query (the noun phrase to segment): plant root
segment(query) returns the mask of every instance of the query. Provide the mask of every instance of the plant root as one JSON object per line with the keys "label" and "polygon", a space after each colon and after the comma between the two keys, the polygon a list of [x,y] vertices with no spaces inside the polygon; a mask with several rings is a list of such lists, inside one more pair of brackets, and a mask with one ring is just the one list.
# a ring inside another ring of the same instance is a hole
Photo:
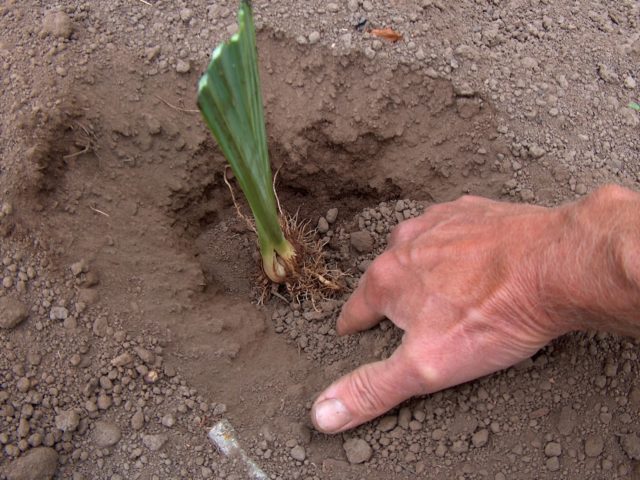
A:
{"label": "plant root", "polygon": [[295,265],[288,273],[288,278],[284,285],[289,297],[296,303],[301,303],[305,300],[311,301],[314,308],[316,308],[316,302],[328,299],[344,289],[343,280],[344,274],[337,269],[331,269],[327,267],[324,251],[325,244],[316,237],[315,230],[311,228],[308,221],[300,221],[297,214],[293,216],[281,216],[281,223],[285,237],[291,242],[296,251]]}
{"label": "plant root", "polygon": [[247,227],[257,235],[256,227],[252,219],[249,218],[243,214],[239,204],[236,199],[235,193],[233,188],[227,177],[230,167],[226,165],[223,174],[223,179],[225,183],[229,190],[236,213],[237,216],[244,221]]}
{"label": "plant root", "polygon": [[[286,239],[292,244],[296,253],[293,263],[285,266],[287,273],[287,280],[282,284],[277,284],[271,281],[262,269],[260,255],[256,256],[259,266],[259,273],[257,281],[258,289],[258,304],[262,305],[273,296],[277,297],[287,302],[301,303],[308,299],[312,304],[313,308],[317,310],[316,303],[330,298],[344,290],[345,286],[343,280],[346,275],[338,269],[332,269],[327,267],[324,251],[325,244],[317,239],[314,229],[310,227],[308,221],[300,221],[297,214],[291,217],[283,211],[275,189],[275,183],[279,171],[275,172],[273,186],[280,218],[281,228]],[[227,178],[228,165],[223,173],[223,179],[229,190],[237,216],[245,223],[250,230],[257,234],[256,228],[252,219],[243,214],[235,195],[234,189]]]}
{"label": "plant root", "polygon": [[344,290],[345,286],[343,281],[345,274],[337,269],[332,269],[327,266],[324,250],[324,243],[317,239],[315,232],[309,225],[308,221],[303,222],[299,220],[297,213],[295,216],[281,215],[281,227],[286,238],[293,246],[296,252],[296,256],[292,265],[287,265],[287,280],[282,284],[274,284],[261,269],[258,282],[258,303],[263,304],[273,296],[277,297],[285,301],[299,304],[307,300],[311,302],[313,308],[317,310],[317,303],[329,299]]}

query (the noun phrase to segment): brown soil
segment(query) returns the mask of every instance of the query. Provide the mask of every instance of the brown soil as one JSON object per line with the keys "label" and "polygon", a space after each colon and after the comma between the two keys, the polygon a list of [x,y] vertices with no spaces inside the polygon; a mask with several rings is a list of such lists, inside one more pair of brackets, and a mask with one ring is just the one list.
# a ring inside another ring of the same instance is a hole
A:
{"label": "brown soil", "polygon": [[[255,305],[255,239],[236,215],[222,176],[224,161],[194,108],[195,85],[210,50],[233,23],[234,2],[176,4],[164,1],[60,2],[58,11],[35,1],[6,1],[0,8],[0,63],[4,88],[0,100],[2,302],[15,297],[29,313],[18,326],[0,331],[0,474],[8,478],[50,478],[31,469],[21,477],[15,471],[42,445],[56,449],[55,478],[91,479],[246,478],[241,465],[218,454],[205,435],[220,418],[229,418],[248,454],[274,479],[503,478],[630,478],[640,473],[638,342],[604,335],[574,334],[558,340],[528,361],[487,378],[407,403],[388,417],[341,436],[323,436],[312,430],[307,416],[314,394],[358,364],[389,355],[400,335],[388,322],[355,338],[336,338],[333,323],[346,295],[314,307],[273,300],[262,308]],[[272,163],[280,169],[278,191],[283,206],[314,223],[334,207],[340,215],[325,234],[329,260],[348,273],[349,286],[386,244],[386,235],[400,219],[418,215],[424,204],[451,200],[465,193],[551,205],[576,198],[609,181],[637,187],[640,170],[639,116],[625,105],[638,96],[639,62],[638,5],[633,2],[593,2],[569,5],[535,1],[488,2],[290,2],[254,2],[260,28],[259,49]],[[370,26],[392,26],[405,36],[398,44],[384,43],[353,27],[365,18]],[[349,438],[363,439],[373,450],[371,458],[358,466],[348,463],[343,444]],[[349,233],[370,231],[372,246],[355,251]],[[109,446],[99,439],[114,426],[122,436]],[[6,302],[0,320],[12,317]],[[64,420],[74,412],[78,422]]]}

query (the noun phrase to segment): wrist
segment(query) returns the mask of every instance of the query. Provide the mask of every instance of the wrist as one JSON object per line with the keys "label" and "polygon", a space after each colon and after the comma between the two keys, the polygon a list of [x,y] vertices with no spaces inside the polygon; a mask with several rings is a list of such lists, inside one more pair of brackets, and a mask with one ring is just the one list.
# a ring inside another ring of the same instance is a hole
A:
{"label": "wrist", "polygon": [[637,334],[640,329],[640,320],[637,316],[640,300],[640,264],[637,252],[640,246],[640,195],[618,186],[608,186],[600,189],[584,199],[557,209],[559,224],[557,235],[549,237],[553,239],[546,252],[541,278],[542,303],[552,322],[565,331],[591,329],[604,330],[627,334]]}

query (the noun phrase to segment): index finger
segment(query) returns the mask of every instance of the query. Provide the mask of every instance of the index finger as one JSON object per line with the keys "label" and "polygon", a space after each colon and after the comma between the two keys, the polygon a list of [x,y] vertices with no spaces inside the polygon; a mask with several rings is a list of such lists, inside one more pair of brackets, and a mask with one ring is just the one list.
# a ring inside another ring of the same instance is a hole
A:
{"label": "index finger", "polygon": [[337,324],[337,330],[340,335],[349,334],[368,329],[374,326],[391,313],[389,310],[398,299],[401,289],[407,287],[400,281],[403,271],[398,258],[398,253],[392,250],[383,253],[375,259],[362,276],[358,286],[343,308]]}
{"label": "index finger", "polygon": [[368,299],[366,293],[369,276],[366,271],[360,280],[356,289],[342,308],[340,315],[337,321],[337,331],[339,335],[346,335],[369,329],[378,324],[384,318],[384,314],[374,307]]}

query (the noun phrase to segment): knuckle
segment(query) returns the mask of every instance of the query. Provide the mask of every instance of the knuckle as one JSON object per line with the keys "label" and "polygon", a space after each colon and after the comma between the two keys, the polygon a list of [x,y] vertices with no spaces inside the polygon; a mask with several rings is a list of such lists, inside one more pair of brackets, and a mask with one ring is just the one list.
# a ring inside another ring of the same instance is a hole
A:
{"label": "knuckle", "polygon": [[412,242],[405,244],[401,247],[396,249],[392,252],[395,264],[402,270],[410,270],[417,265],[419,265],[420,259],[420,253],[423,247]]}
{"label": "knuckle", "polygon": [[374,260],[367,270],[367,287],[371,289],[371,293],[376,294],[389,289],[393,286],[396,280],[397,261],[397,254],[392,252],[385,252]]}
{"label": "knuckle", "polygon": [[368,278],[368,284],[373,287],[387,283],[389,268],[389,256],[384,253],[374,260],[368,268],[366,273]]}
{"label": "knuckle", "polygon": [[392,230],[389,243],[392,244],[397,244],[405,241],[409,239],[411,234],[413,231],[413,225],[410,221],[406,221],[399,224]]}
{"label": "knuckle", "polygon": [[423,392],[432,391],[434,386],[441,384],[442,377],[434,365],[425,360],[425,359],[422,349],[408,349],[405,351],[406,359],[406,364],[412,369],[407,373],[413,376],[420,385],[420,390]]}
{"label": "knuckle", "polygon": [[385,403],[382,398],[381,393],[375,386],[372,374],[370,368],[362,367],[353,372],[349,379],[349,389],[356,408],[359,412],[367,416],[374,415],[379,412],[385,410]]}
{"label": "knuckle", "polygon": [[397,254],[395,253],[385,252],[376,259],[368,268],[366,273],[367,277],[366,288],[366,293],[369,301],[374,304],[378,304],[384,303],[384,299],[390,296],[390,292],[393,290],[396,283],[396,272]]}
{"label": "knuckle", "polygon": [[365,292],[368,301],[371,305],[378,306],[383,304],[388,291],[388,279],[385,273],[386,269],[383,263],[378,259],[369,266],[366,273],[367,275],[367,280]]}

